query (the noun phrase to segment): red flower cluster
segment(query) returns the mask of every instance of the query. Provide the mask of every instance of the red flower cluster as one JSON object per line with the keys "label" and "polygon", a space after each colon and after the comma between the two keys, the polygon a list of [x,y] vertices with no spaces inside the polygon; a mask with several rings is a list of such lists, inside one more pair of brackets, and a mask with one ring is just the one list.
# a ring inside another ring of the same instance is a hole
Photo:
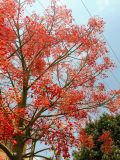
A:
{"label": "red flower cluster", "polygon": [[112,150],[112,146],[113,142],[111,136],[110,137],[110,132],[109,131],[105,131],[99,138],[98,141],[99,141],[103,142],[102,149],[105,153],[110,153]]}

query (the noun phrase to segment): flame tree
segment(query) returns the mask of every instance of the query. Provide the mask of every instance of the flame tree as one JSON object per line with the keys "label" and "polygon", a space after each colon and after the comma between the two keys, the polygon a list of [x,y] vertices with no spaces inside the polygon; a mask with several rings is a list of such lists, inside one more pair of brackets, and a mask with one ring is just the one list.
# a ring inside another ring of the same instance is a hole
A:
{"label": "flame tree", "polygon": [[[74,24],[70,10],[65,6],[58,5],[56,1],[52,1],[50,5],[42,16],[34,12],[31,16],[25,16],[26,7],[33,2],[29,0],[20,1],[10,0],[1,0],[0,5],[0,84],[0,147],[7,155],[12,160],[21,160],[28,157],[45,157],[40,154],[45,150],[53,150],[58,154],[62,154],[64,158],[69,157],[69,148],[72,146],[77,146],[79,142],[79,131],[83,122],[86,121],[88,113],[96,110],[100,107],[106,107],[112,112],[117,110],[119,106],[119,91],[108,91],[100,80],[106,77],[106,71],[113,67],[114,65],[109,58],[105,43],[101,37],[104,26],[104,21],[98,17],[94,17],[89,19],[87,26],[79,25]],[[47,148],[35,150],[37,142],[44,143]]]}

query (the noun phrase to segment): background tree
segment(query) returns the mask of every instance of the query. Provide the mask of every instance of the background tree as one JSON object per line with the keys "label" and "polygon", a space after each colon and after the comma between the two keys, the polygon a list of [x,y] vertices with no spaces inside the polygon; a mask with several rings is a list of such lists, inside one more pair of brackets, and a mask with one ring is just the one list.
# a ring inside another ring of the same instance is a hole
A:
{"label": "background tree", "polygon": [[[31,16],[26,16],[26,7],[33,2],[30,0],[1,0],[0,3],[0,78],[1,84],[0,107],[0,147],[8,156],[12,160],[22,160],[23,158],[44,157],[41,153],[46,150],[54,150],[57,154],[61,153],[64,158],[69,157],[69,148],[73,146],[77,146],[79,140],[76,136],[80,129],[82,124],[87,118],[87,114],[92,111],[96,111],[98,108],[103,106],[107,108],[111,111],[116,111],[119,107],[119,91],[108,91],[100,80],[106,76],[106,71],[112,68],[114,65],[109,58],[105,43],[101,36],[104,26],[104,20],[98,17],[94,17],[89,19],[87,26],[73,24],[71,11],[64,6],[58,5],[56,1],[52,1],[50,6],[46,9],[45,14],[41,16],[34,12]],[[43,149],[39,147],[37,151],[36,149],[37,142],[46,144],[46,148]]]}
{"label": "background tree", "polygon": [[[87,136],[87,139],[81,139],[82,141],[82,145],[79,151],[74,153],[74,156],[76,160],[87,160],[85,159],[94,160],[119,160],[120,158],[120,116],[119,114],[114,116],[110,115],[105,115],[101,116],[99,120],[94,121],[96,122],[91,122],[85,126],[84,135],[86,132]],[[92,141],[90,138],[88,137],[92,137]],[[82,134],[81,137],[79,138],[82,138]],[[91,144],[93,145],[90,145]]]}

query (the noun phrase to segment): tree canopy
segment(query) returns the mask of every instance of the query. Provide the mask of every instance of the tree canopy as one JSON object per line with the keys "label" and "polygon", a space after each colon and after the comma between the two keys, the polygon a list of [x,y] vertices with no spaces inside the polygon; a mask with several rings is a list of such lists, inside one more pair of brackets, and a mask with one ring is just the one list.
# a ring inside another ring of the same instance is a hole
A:
{"label": "tree canopy", "polygon": [[[45,150],[54,150],[57,154],[61,154],[64,158],[69,157],[69,149],[73,146],[78,146],[79,142],[79,132],[82,123],[86,121],[88,113],[95,111],[100,107],[104,107],[113,112],[117,111],[120,103],[119,90],[112,91],[106,89],[105,84],[100,81],[107,76],[107,72],[114,67],[114,63],[110,60],[105,41],[101,36],[104,28],[104,22],[102,18],[96,17],[91,17],[86,26],[75,24],[73,20],[71,10],[64,6],[59,5],[55,0],[51,0],[51,5],[46,9],[43,15],[39,15],[37,11],[26,16],[26,8],[34,2],[31,0],[1,0],[0,3],[0,82],[0,147],[7,155],[12,160],[22,160],[23,158],[36,157],[44,157],[41,153]],[[36,150],[37,142],[46,144],[46,148],[42,149],[41,146]]]}
{"label": "tree canopy", "polygon": [[[119,114],[112,116],[114,115],[110,115],[106,114],[102,116],[101,115],[100,119],[95,121],[96,122],[91,122],[87,124],[84,130],[84,134],[86,134],[88,138],[88,139],[81,140],[81,146],[79,151],[74,153],[74,156],[76,160],[87,160],[85,159],[94,160],[119,160],[120,158],[120,116]],[[89,145],[87,145],[88,143],[89,141]],[[82,139],[82,134],[81,137]]]}

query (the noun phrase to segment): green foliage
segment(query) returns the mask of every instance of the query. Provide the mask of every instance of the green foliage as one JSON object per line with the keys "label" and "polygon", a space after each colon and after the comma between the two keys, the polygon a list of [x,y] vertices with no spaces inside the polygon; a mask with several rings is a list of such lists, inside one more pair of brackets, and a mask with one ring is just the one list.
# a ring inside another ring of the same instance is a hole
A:
{"label": "green foliage", "polygon": [[[113,116],[107,115],[104,114],[104,115],[99,118],[101,119],[94,121],[96,122],[90,122],[90,123],[86,125],[85,129],[87,134],[93,136],[93,140],[94,140],[95,147],[91,149],[85,148],[80,148],[79,151],[74,152],[73,155],[75,160],[120,160],[120,115]],[[108,153],[103,152],[103,149],[102,151],[101,147],[103,143],[103,142],[98,141],[98,139],[105,131],[109,131],[112,139],[113,140],[112,151],[113,152],[106,154]]]}

